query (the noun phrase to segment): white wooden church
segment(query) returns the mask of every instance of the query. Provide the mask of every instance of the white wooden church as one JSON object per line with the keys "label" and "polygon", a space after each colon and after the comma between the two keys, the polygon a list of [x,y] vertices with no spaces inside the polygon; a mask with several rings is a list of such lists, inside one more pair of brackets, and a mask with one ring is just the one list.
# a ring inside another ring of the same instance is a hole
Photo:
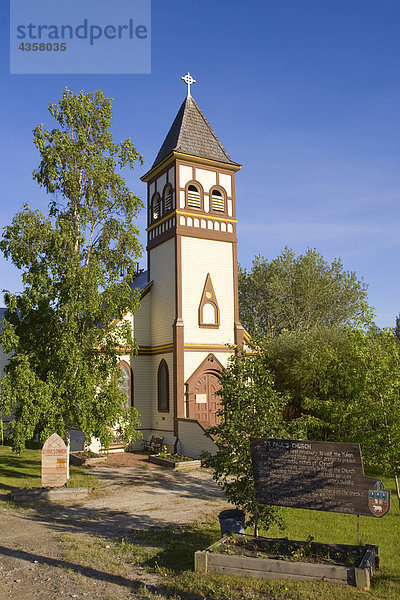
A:
{"label": "white wooden church", "polygon": [[121,368],[125,373],[127,400],[139,410],[145,440],[156,434],[163,437],[169,449],[175,445],[182,454],[196,457],[205,449],[212,450],[213,444],[204,434],[205,429],[216,422],[216,411],[220,402],[216,393],[219,387],[218,374],[232,352],[232,345],[242,345],[244,331],[239,321],[235,183],[235,174],[241,167],[229,156],[190,93],[190,86],[194,81],[188,73],[184,78],[188,88],[187,95],[176,116],[151,168],[141,179],[147,183],[147,270],[139,274],[132,286],[141,288],[141,307],[134,317],[134,335],[140,351],[131,359],[122,356]]}
{"label": "white wooden church", "polygon": [[[132,284],[141,291],[141,308],[135,313],[133,327],[139,353],[133,357],[122,356],[120,365],[125,379],[124,388],[127,406],[135,406],[140,413],[143,438],[150,439],[152,435],[161,435],[167,448],[197,458],[202,451],[215,449],[214,443],[203,434],[209,426],[216,423],[219,400],[216,393],[219,388],[218,374],[226,363],[234,345],[243,345],[244,331],[239,321],[235,183],[235,175],[241,166],[231,159],[191,95],[190,86],[194,81],[189,73],[183,78],[187,86],[187,94],[150,169],[141,179],[147,183],[147,270],[140,272]],[[71,444],[76,450],[82,441],[79,435],[72,435]],[[116,441],[112,449],[124,449]]]}

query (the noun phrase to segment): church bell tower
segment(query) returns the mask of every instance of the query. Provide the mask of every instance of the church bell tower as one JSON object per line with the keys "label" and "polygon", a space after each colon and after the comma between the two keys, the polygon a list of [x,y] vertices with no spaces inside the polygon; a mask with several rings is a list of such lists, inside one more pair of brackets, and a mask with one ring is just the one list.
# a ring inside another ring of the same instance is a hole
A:
{"label": "church bell tower", "polygon": [[[189,433],[189,423],[196,423],[203,429],[215,423],[218,400],[216,393],[219,387],[218,374],[232,352],[231,346],[243,344],[243,329],[239,322],[235,182],[235,174],[241,166],[231,159],[191,95],[190,88],[195,81],[188,73],[183,79],[187,85],[187,95],[179,110],[151,168],[141,179],[147,183],[147,241],[148,279],[151,297],[149,321],[153,372],[158,382],[153,388],[154,395],[158,395],[158,403],[153,412],[152,429],[162,431],[170,428],[176,438],[182,441],[191,436],[194,445],[194,429]],[[160,402],[160,369],[164,369],[170,380],[167,400]]]}

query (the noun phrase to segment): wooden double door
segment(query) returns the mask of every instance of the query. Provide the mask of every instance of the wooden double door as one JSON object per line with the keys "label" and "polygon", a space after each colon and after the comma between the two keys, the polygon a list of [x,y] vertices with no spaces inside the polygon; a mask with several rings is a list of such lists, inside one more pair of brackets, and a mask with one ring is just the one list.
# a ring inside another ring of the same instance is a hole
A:
{"label": "wooden double door", "polygon": [[194,373],[187,382],[187,414],[188,418],[197,420],[209,426],[215,425],[219,423],[221,419],[216,413],[220,407],[220,396],[217,394],[221,387],[220,378],[219,376],[222,369],[222,365],[213,355],[209,355],[206,359]]}

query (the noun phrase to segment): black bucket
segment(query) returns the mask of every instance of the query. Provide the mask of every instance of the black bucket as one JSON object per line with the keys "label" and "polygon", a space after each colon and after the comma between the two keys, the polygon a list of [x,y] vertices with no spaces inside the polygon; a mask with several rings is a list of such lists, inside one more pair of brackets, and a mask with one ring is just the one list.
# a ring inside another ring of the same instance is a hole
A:
{"label": "black bucket", "polygon": [[245,514],[242,510],[236,509],[228,509],[230,510],[225,510],[219,513],[219,519],[221,532],[221,536],[232,533],[245,534]]}

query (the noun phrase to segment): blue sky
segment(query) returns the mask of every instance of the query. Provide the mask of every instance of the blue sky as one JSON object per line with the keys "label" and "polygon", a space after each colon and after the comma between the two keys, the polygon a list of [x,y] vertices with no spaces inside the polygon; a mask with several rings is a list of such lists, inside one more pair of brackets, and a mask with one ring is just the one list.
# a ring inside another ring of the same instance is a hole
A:
{"label": "blue sky", "polygon": [[[48,200],[31,177],[39,156],[32,142],[32,128],[42,122],[53,127],[47,106],[60,98],[65,85],[74,91],[102,89],[105,94],[114,98],[113,132],[116,140],[131,136],[146,162],[125,177],[133,191],[144,198],[145,187],[138,178],[148,170],[185,95],[185,85],[179,78],[189,70],[197,81],[191,92],[232,158],[244,165],[236,178],[240,264],[248,267],[258,252],[272,260],[287,244],[300,254],[315,246],[329,262],[340,255],[346,269],[353,270],[369,284],[369,298],[380,326],[391,326],[400,310],[399,250],[400,190],[400,72],[400,0],[272,0],[240,2],[220,0],[196,2],[152,0],[152,67],[150,75],[9,75],[9,15],[6,1],[0,4],[0,94],[1,124],[0,147],[0,228],[7,224],[24,201],[44,210]],[[0,257],[0,289],[20,290],[19,273]],[[144,212],[139,220],[144,245]]]}

